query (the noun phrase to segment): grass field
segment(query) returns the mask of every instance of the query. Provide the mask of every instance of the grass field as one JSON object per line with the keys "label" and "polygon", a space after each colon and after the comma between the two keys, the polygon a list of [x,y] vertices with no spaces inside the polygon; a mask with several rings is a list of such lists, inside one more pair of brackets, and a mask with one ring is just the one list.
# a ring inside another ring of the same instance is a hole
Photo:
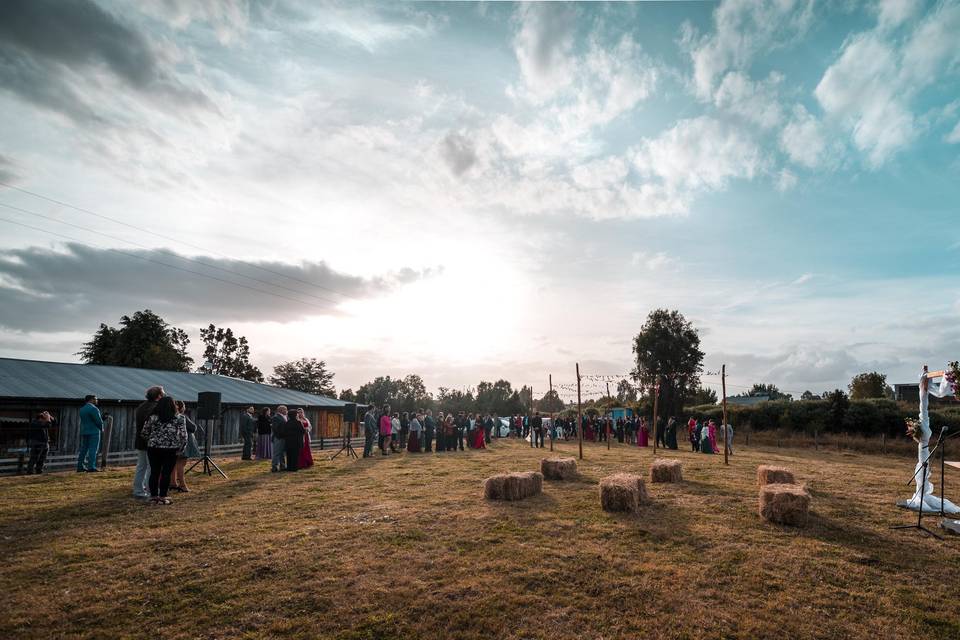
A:
{"label": "grass field", "polygon": [[[911,467],[910,460],[774,448],[739,449],[726,468],[721,457],[670,451],[684,463],[684,484],[649,486],[653,502],[636,515],[610,515],[599,509],[597,482],[614,471],[647,472],[653,450],[586,444],[580,482],[545,484],[543,496],[518,503],[488,503],[481,499],[481,479],[497,471],[536,469],[542,453],[516,441],[498,441],[489,450],[452,454],[401,455],[356,462],[320,460],[313,469],[295,474],[269,474],[266,463],[224,461],[230,480],[191,477],[192,490],[168,507],[147,507],[128,498],[131,468],[94,475],[70,473],[0,479],[0,531],[5,551],[0,571],[3,599],[0,638],[483,638],[960,638],[960,540],[937,542],[912,531],[891,531],[888,527],[910,519],[892,503],[910,492],[902,484]],[[756,465],[767,462],[788,465],[812,492],[814,515],[802,531],[764,524],[757,517]],[[574,454],[575,442],[557,448]]]}

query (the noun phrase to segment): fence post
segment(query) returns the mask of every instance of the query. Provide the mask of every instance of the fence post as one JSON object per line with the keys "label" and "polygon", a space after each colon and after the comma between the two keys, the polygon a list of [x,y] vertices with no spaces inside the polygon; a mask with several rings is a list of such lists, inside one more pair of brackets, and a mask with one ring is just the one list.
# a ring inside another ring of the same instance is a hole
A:
{"label": "fence post", "polygon": [[112,433],[112,428],[114,419],[112,414],[106,417],[103,433],[103,439],[101,445],[101,455],[100,468],[106,471],[108,456]]}
{"label": "fence post", "polygon": [[814,429],[814,438],[815,450],[819,451],[817,450],[819,449],[818,442],[818,433],[817,429]]}
{"label": "fence post", "polygon": [[882,454],[886,454],[886,433],[882,433]]}

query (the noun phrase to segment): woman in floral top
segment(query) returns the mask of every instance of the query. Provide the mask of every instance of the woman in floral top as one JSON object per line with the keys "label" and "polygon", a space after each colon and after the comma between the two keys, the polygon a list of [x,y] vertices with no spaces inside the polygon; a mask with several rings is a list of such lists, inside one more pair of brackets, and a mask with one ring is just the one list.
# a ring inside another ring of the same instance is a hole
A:
{"label": "woman in floral top", "polygon": [[187,430],[185,417],[178,413],[174,398],[168,395],[160,399],[154,411],[143,427],[142,434],[147,443],[147,454],[150,465],[149,485],[152,503],[170,505],[172,502],[167,496],[173,470],[176,464],[177,454],[187,442]]}

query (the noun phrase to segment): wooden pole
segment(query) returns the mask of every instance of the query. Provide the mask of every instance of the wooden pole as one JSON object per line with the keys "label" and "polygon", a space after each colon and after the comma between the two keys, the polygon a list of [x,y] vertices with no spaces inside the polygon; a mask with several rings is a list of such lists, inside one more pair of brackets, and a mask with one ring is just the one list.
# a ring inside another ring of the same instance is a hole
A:
{"label": "wooden pole", "polygon": [[534,448],[535,435],[533,429],[533,390],[531,386],[530,391],[530,401],[528,405],[528,427],[530,438],[530,442],[531,448]]}
{"label": "wooden pole", "polygon": [[654,456],[657,452],[658,438],[659,433],[658,416],[658,403],[660,379],[658,375],[653,389],[654,393],[653,420],[654,446]]}
{"label": "wooden pole", "polygon": [[726,398],[725,375],[725,363],[721,370],[723,402],[722,413],[723,418],[724,442],[725,446],[724,457],[725,466],[729,464],[728,456],[730,447],[729,448],[727,422]]}
{"label": "wooden pole", "polygon": [[[604,422],[606,422],[606,434],[608,452],[610,449],[610,423],[609,419]],[[609,381],[606,384],[607,394],[608,399],[610,396]]]}
{"label": "wooden pole", "polygon": [[[550,416],[551,423],[550,430],[550,451],[553,452],[554,440],[554,434],[555,430],[554,423],[554,413],[551,409]],[[551,400],[551,408],[552,406],[553,389],[552,386],[552,373],[549,376],[549,396]]]}
{"label": "wooden pole", "polygon": [[577,394],[577,414],[578,418],[577,423],[579,450],[579,458],[583,460],[583,445],[582,422],[581,386],[581,379],[579,371],[579,364],[576,362]]}
{"label": "wooden pole", "polygon": [[100,468],[106,471],[109,449],[111,440],[113,423],[114,419],[112,414],[106,418],[103,433],[103,440],[101,444],[101,455]]}

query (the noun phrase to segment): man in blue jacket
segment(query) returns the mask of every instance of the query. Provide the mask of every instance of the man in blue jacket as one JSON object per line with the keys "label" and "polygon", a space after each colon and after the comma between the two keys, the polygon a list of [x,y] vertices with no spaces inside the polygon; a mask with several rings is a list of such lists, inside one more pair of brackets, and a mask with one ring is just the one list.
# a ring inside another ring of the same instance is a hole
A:
{"label": "man in blue jacket", "polygon": [[100,411],[97,406],[98,400],[95,395],[86,395],[85,403],[79,412],[80,424],[80,435],[79,454],[77,466],[77,472],[95,472],[99,471],[96,466],[96,457],[99,449],[102,430],[104,425]]}

